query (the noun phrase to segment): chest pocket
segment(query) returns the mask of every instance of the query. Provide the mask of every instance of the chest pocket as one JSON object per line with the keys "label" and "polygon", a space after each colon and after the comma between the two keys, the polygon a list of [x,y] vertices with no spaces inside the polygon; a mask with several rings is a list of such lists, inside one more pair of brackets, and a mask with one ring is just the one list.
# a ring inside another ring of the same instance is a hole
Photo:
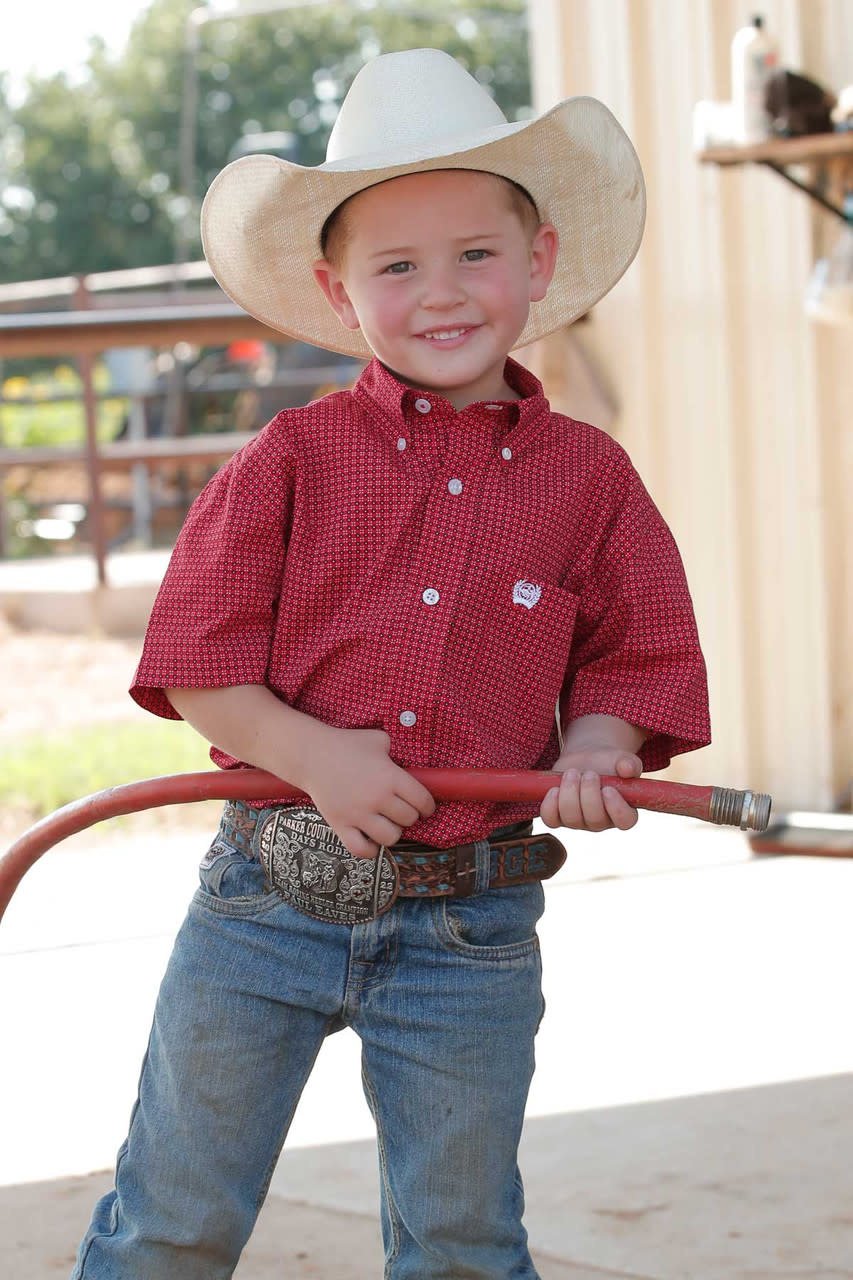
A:
{"label": "chest pocket", "polygon": [[572,643],[579,598],[556,584],[539,579],[528,579],[503,573],[481,581],[475,602],[469,597],[464,619],[460,619],[455,637],[461,683],[468,701],[486,728],[493,726],[503,739],[509,736],[528,748],[537,743],[543,748],[554,726],[554,707],[563,683]]}

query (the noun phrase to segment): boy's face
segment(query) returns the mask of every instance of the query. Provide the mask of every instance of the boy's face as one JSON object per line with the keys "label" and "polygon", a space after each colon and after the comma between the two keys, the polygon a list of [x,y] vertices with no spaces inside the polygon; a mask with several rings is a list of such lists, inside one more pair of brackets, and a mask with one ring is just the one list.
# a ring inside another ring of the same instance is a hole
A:
{"label": "boy's face", "polygon": [[345,212],[345,233],[339,259],[314,263],[314,276],[345,327],[360,330],[374,354],[405,382],[446,396],[457,409],[477,401],[512,397],[503,379],[504,362],[527,321],[530,302],[544,298],[557,258],[557,232],[547,223],[531,233],[511,205],[506,183],[493,175],[465,170],[444,170],[408,175],[371,187],[349,200]]}

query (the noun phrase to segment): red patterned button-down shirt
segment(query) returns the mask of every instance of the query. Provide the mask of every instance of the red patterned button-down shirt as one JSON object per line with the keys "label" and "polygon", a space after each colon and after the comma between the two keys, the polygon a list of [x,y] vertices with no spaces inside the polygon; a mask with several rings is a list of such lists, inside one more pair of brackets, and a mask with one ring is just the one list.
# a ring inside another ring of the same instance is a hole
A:
{"label": "red patterned button-down shirt", "polygon": [[[161,716],[178,718],[162,689],[265,684],[290,705],[334,726],[387,730],[393,759],[403,767],[454,766],[548,769],[559,755],[554,708],[559,698],[564,721],[595,712],[617,716],[650,731],[641,752],[645,769],[661,769],[675,755],[709,741],[705,671],[681,560],[670,533],[621,447],[602,431],[552,412],[537,379],[510,359],[505,376],[521,400],[473,404],[458,412],[441,395],[407,388],[374,359],[352,389],[279,414],[211,480],[188,514],[153,610],[131,694],[140,705]],[[536,804],[442,802],[432,816],[405,830],[406,837],[442,847],[483,837],[498,826],[536,815]],[[210,756],[222,768],[240,764],[214,747]]]}

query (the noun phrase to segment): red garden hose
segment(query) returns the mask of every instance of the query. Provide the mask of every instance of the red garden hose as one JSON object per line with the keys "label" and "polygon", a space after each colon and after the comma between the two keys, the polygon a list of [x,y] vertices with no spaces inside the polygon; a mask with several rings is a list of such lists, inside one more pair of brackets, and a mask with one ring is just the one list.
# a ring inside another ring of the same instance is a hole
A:
{"label": "red garden hose", "polygon": [[[267,772],[249,768],[230,771],[218,770],[158,777],[112,787],[68,804],[37,822],[17,839],[0,860],[0,920],[22,877],[41,855],[63,839],[108,818],[160,806],[213,799],[231,800],[307,799],[305,794]],[[602,777],[602,784],[615,787],[629,803],[639,808],[697,818],[719,824],[760,831],[766,829],[770,815],[770,797],[759,793],[636,778]],[[469,800],[540,803],[549,789],[559,784],[562,775],[553,772],[452,769],[414,769],[410,771],[437,800]]]}

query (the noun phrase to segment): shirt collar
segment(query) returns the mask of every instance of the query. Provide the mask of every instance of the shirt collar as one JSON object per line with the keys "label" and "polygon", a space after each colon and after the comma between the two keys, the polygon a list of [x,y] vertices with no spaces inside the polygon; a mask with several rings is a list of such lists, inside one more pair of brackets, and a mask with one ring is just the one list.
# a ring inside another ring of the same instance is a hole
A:
{"label": "shirt collar", "polygon": [[401,434],[427,425],[427,420],[440,421],[444,428],[479,435],[484,430],[499,438],[511,433],[516,447],[542,426],[550,414],[550,407],[540,382],[531,372],[508,356],[503,375],[508,385],[521,396],[521,400],[498,400],[475,403],[458,412],[446,398],[433,391],[419,391],[402,382],[374,357],[363,371],[352,391],[353,397],[395,441]]}

